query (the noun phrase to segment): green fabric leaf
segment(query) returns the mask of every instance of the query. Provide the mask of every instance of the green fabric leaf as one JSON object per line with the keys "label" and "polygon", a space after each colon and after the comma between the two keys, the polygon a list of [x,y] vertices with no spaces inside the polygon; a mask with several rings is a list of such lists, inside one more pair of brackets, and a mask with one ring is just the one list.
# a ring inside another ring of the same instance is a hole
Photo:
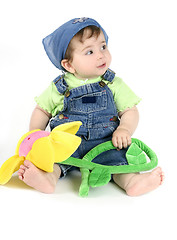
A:
{"label": "green fabric leaf", "polygon": [[79,191],[79,195],[82,197],[84,197],[88,196],[89,190],[89,185],[88,181],[90,173],[89,169],[84,168],[80,168],[80,169],[82,176],[82,180]]}
{"label": "green fabric leaf", "polygon": [[136,143],[132,143],[127,152],[126,155],[127,160],[130,165],[136,165],[143,164],[147,162],[146,157],[144,153],[138,146]]}
{"label": "green fabric leaf", "polygon": [[99,167],[100,168],[94,168],[90,174],[89,179],[89,185],[92,187],[96,187],[101,186],[106,184],[110,181],[111,177],[110,171],[108,169]]}

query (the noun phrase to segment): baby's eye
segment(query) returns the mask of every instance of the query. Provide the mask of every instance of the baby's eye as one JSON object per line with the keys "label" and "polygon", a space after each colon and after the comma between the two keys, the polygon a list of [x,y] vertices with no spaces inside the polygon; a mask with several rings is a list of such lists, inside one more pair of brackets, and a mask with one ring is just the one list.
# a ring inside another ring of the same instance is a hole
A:
{"label": "baby's eye", "polygon": [[101,50],[105,50],[107,47],[107,45],[103,45],[101,48]]}
{"label": "baby's eye", "polygon": [[87,52],[86,55],[90,55],[93,54],[93,51],[91,50]]}

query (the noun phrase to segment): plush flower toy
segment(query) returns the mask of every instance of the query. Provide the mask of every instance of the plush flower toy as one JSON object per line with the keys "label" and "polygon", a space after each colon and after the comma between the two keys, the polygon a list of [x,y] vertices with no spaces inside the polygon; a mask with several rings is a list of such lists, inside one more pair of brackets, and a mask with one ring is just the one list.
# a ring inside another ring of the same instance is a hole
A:
{"label": "plush flower toy", "polygon": [[112,149],[116,149],[110,141],[100,144],[91,150],[81,159],[70,157],[75,151],[81,143],[81,138],[75,135],[82,123],[78,121],[60,125],[52,130],[52,132],[37,130],[31,131],[22,136],[17,145],[15,155],[7,160],[0,168],[0,184],[4,184],[8,182],[15,171],[16,172],[19,168],[26,158],[39,168],[47,172],[52,172],[54,163],[60,163],[75,166],[80,168],[82,176],[81,187],[80,185],[79,195],[83,197],[88,195],[89,189],[91,187],[97,187],[108,183],[111,178],[111,174],[122,173],[130,173],[150,170],[157,166],[158,162],[156,154],[145,144],[138,139],[132,138],[132,142],[126,153],[128,165],[116,166],[108,166],[99,164],[92,161],[96,156],[104,152]]}
{"label": "plush flower toy", "polygon": [[21,164],[23,164],[24,160],[27,159],[33,163],[37,167],[47,172],[53,172],[53,166],[55,162],[61,162],[67,159],[77,149],[81,142],[81,139],[75,135],[79,128],[82,122],[74,122],[61,125],[55,128],[52,132],[42,131],[38,129],[29,132],[23,135],[19,141],[16,148],[15,155],[10,158],[1,166],[0,171],[0,184],[4,184],[9,181],[13,173],[19,170]]}

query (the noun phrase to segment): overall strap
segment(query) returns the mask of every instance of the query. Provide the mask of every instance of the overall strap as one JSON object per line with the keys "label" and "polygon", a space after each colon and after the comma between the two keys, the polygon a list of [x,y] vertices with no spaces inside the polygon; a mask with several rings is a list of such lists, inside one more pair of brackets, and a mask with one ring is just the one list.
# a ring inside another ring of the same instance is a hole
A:
{"label": "overall strap", "polygon": [[[64,79],[64,75],[60,75],[55,79],[53,81],[57,89],[60,94],[64,94],[68,92],[69,90],[68,91],[68,86],[65,80]],[[108,68],[107,70],[102,77],[103,77],[103,79],[107,81],[112,82],[115,76],[115,72]]]}
{"label": "overall strap", "polygon": [[112,82],[115,76],[115,72],[108,68],[107,70],[102,77],[104,78],[102,79]]}
{"label": "overall strap", "polygon": [[64,75],[60,75],[55,79],[53,81],[57,89],[60,94],[64,94],[68,88],[68,86],[65,80],[64,79]]}

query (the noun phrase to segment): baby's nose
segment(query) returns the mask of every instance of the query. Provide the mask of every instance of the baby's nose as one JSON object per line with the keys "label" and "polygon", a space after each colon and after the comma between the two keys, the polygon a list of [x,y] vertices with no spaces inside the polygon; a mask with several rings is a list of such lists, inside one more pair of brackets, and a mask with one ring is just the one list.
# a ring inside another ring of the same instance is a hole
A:
{"label": "baby's nose", "polygon": [[100,51],[99,50],[97,57],[98,60],[103,58],[104,56],[104,54]]}

